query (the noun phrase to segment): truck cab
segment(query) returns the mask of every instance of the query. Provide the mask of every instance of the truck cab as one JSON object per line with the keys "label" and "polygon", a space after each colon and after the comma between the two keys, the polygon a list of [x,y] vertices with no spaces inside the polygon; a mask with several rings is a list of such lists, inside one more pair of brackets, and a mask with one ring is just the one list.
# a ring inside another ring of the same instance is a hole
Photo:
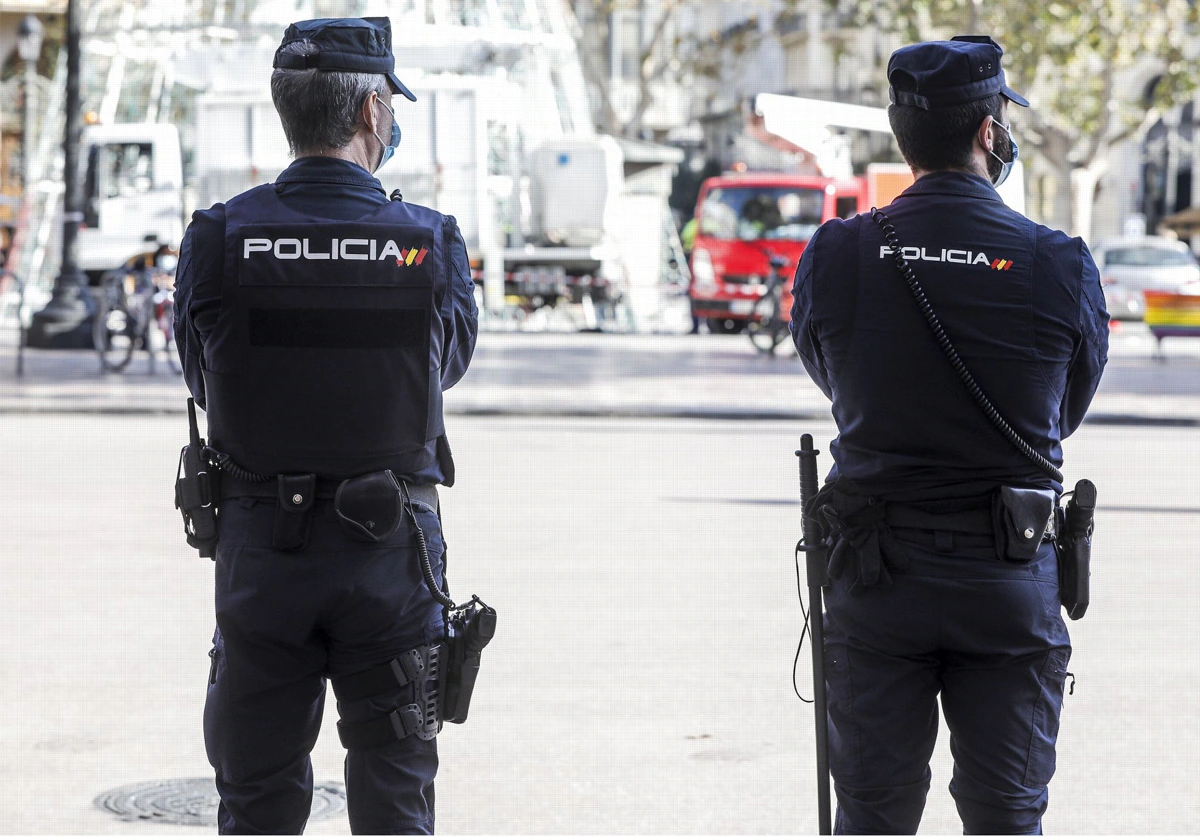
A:
{"label": "truck cab", "polygon": [[80,268],[94,277],[122,265],[132,256],[162,245],[179,246],[183,231],[182,162],[178,130],[172,124],[144,124],[90,125],[83,132],[83,161],[82,220],[78,240],[78,259]]}
{"label": "truck cab", "polygon": [[699,193],[696,214],[698,224],[691,258],[692,280],[689,292],[694,317],[706,319],[712,333],[741,332],[750,318],[756,301],[766,292],[770,271],[767,253],[776,253],[788,259],[782,312],[791,312],[791,277],[811,236],[823,222],[836,218],[848,218],[868,209],[867,184],[862,178],[839,179],[813,175],[796,175],[777,173],[721,175],[704,181]]}

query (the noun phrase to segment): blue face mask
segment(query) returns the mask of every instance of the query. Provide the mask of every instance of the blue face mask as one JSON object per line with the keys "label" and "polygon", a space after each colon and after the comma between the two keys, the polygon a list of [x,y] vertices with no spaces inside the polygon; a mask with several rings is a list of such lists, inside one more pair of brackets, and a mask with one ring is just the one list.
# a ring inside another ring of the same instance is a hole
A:
{"label": "blue face mask", "polygon": [[401,135],[400,128],[395,118],[394,111],[381,101],[383,100],[378,100],[381,105],[387,110],[392,117],[392,126],[391,130],[390,143],[384,143],[382,139],[376,134],[376,138],[383,144],[383,151],[380,163],[376,168],[376,171],[383,166],[392,158],[401,139]]}
{"label": "blue face mask", "polygon": [[1011,157],[1009,161],[1004,161],[990,149],[989,153],[1000,162],[1000,169],[993,182],[994,187],[999,187],[1005,182],[1018,158],[1019,150],[1018,144],[1012,135],[1009,128],[994,120],[994,125],[1005,130],[1009,137],[1011,145]]}

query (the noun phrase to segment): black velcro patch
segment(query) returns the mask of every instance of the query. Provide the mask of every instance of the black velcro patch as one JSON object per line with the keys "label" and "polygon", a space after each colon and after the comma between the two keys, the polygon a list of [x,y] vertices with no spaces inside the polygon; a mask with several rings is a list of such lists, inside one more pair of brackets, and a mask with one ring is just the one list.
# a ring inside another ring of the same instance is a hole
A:
{"label": "black velcro patch", "polygon": [[331,348],[377,349],[382,348],[414,348],[424,346],[428,336],[427,311],[423,309],[249,309],[249,344],[256,347]]}

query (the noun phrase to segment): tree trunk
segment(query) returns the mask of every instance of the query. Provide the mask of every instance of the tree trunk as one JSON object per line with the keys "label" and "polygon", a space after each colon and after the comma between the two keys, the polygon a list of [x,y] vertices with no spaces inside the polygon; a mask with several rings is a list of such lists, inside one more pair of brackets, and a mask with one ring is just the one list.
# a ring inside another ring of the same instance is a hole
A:
{"label": "tree trunk", "polygon": [[605,20],[603,7],[599,4],[595,5],[585,27],[579,20],[575,4],[571,4],[574,19],[570,21],[585,82],[598,101],[598,113],[592,113],[598,128],[605,133],[616,133],[621,125],[612,100],[611,79],[604,60],[598,54],[596,45],[606,43],[608,36],[608,23],[598,23]]}
{"label": "tree trunk", "polygon": [[1074,201],[1075,193],[1072,181],[1072,174],[1073,168],[1067,160],[1051,161],[1055,186],[1052,203],[1051,218],[1047,221],[1050,227],[1064,231],[1074,236]]}
{"label": "tree trunk", "polygon": [[1097,191],[1101,180],[1108,170],[1108,157],[1111,147],[1104,146],[1089,166],[1077,168],[1074,173],[1075,195],[1075,221],[1078,229],[1072,232],[1087,241],[1092,241],[1095,228],[1094,217]]}
{"label": "tree trunk", "polygon": [[980,6],[981,0],[970,0],[967,4],[967,11],[968,15],[965,28],[965,32],[972,34],[980,31]]}
{"label": "tree trunk", "polygon": [[1074,192],[1071,173],[1075,167],[1068,158],[1071,148],[1070,140],[1061,130],[1048,126],[1041,129],[1042,141],[1037,148],[1049,168],[1054,182],[1050,213],[1045,222],[1048,226],[1071,233],[1074,225]]}

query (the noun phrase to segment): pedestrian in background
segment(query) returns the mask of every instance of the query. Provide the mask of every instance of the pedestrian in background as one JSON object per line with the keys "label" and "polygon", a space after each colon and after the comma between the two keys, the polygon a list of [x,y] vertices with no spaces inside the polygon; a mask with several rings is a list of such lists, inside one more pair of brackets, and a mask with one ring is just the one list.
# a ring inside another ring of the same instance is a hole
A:
{"label": "pedestrian in background", "polygon": [[[208,756],[217,773],[220,833],[298,834],[308,819],[314,780],[309,756],[321,726],[327,677],[338,695],[350,824],[357,834],[433,833],[437,752],[437,658],[446,616],[429,583],[446,587],[436,484],[452,485],[455,471],[442,420],[442,391],[458,382],[472,359],[478,318],[465,246],[454,218],[387,196],[373,174],[391,158],[400,140],[392,94],[416,100],[395,74],[388,18],[309,20],[290,25],[276,54],[270,90],[296,161],[274,181],[196,214],[183,240],[178,274],[176,332],[187,385],[207,416],[211,446],[221,454],[221,491],[216,562],[216,629],[204,724]],[[421,534],[427,545],[429,575],[422,574]]]}
{"label": "pedestrian in background", "polygon": [[954,770],[950,787],[967,834],[1039,834],[1055,764],[1055,747],[1071,647],[1060,609],[1056,555],[1046,519],[1014,536],[995,514],[1002,487],[1061,494],[1063,487],[1001,436],[980,410],[939,346],[900,271],[882,225],[891,223],[899,246],[967,369],[1018,435],[1057,467],[1063,463],[1061,442],[1081,424],[1107,360],[1107,316],[1096,266],[1082,240],[1034,223],[1004,205],[996,191],[1018,157],[1007,116],[1009,104],[1029,104],[1006,85],[999,46],[987,37],[969,36],[901,48],[889,59],[890,124],[916,182],[874,220],[869,214],[825,223],[813,236],[797,268],[791,332],[807,371],[832,402],[839,434],[831,445],[835,465],[813,509],[821,512],[834,538],[825,616],[831,769],[838,803],[835,831],[846,834],[916,833],[926,803],[940,698],[951,736]]}

